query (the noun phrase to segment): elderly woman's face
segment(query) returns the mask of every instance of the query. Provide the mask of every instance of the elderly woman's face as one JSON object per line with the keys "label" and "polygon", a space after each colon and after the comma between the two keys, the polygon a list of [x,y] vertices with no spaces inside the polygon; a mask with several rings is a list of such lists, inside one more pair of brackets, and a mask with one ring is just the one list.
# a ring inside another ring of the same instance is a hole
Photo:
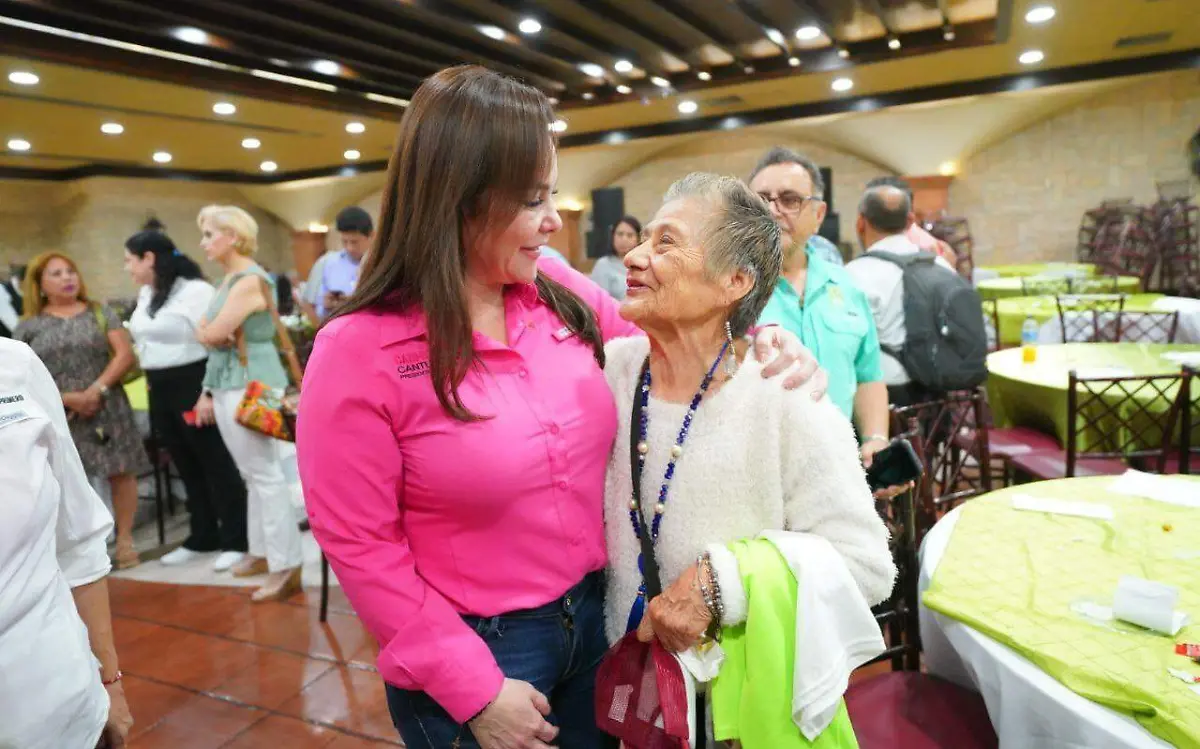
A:
{"label": "elderly woman's face", "polygon": [[664,204],[643,231],[643,242],[624,256],[625,264],[629,271],[627,279],[628,291],[620,309],[621,316],[645,329],[663,325],[691,327],[719,317],[724,320],[733,304],[748,292],[752,281],[741,271],[713,276],[706,269],[706,250],[704,246],[707,220],[714,212],[711,203],[701,198],[685,197]]}

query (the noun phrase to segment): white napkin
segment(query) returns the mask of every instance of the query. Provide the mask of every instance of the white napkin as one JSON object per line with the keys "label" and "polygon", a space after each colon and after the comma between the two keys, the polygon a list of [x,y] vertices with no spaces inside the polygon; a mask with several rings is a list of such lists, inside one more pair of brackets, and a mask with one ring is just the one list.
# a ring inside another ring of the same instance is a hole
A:
{"label": "white napkin", "polygon": [[1087,502],[1044,498],[1021,494],[1017,494],[1012,496],[1012,507],[1017,510],[1084,517],[1110,521],[1114,519],[1114,514],[1111,506]]}
{"label": "white napkin", "polygon": [[1127,377],[1134,375],[1133,371],[1127,368],[1119,367],[1112,367],[1096,366],[1094,367],[1076,367],[1075,371],[1077,378],[1110,378]]}
{"label": "white napkin", "polygon": [[1185,365],[1195,366],[1200,365],[1200,351],[1169,351],[1161,354],[1161,358],[1169,360],[1181,365]]}
{"label": "white napkin", "polygon": [[1118,583],[1113,603],[1113,613],[1116,618],[1165,634],[1173,636],[1189,621],[1188,613],[1174,610],[1180,593],[1177,587],[1132,576],[1122,576]]}
{"label": "white napkin", "polygon": [[1109,483],[1108,492],[1135,496],[1186,507],[1200,508],[1200,487],[1191,482],[1176,478],[1146,473],[1130,469]]}

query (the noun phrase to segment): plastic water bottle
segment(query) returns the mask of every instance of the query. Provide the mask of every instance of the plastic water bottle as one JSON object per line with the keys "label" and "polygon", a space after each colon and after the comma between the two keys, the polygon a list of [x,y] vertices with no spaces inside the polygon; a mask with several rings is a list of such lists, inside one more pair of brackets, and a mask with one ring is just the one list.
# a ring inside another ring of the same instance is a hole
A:
{"label": "plastic water bottle", "polygon": [[1029,315],[1024,322],[1022,328],[1021,338],[1022,348],[1022,358],[1024,362],[1028,363],[1036,361],[1037,355],[1037,350],[1036,346],[1038,337],[1039,327],[1035,318]]}

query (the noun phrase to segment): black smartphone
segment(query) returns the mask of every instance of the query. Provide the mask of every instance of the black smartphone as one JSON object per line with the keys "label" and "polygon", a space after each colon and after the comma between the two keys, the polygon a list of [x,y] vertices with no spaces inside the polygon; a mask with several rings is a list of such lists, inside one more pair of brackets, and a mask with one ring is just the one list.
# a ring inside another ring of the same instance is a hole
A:
{"label": "black smartphone", "polygon": [[901,437],[891,440],[889,446],[874,454],[872,463],[866,472],[869,487],[873,491],[883,488],[901,485],[917,479],[922,475],[923,469],[915,450],[909,442]]}

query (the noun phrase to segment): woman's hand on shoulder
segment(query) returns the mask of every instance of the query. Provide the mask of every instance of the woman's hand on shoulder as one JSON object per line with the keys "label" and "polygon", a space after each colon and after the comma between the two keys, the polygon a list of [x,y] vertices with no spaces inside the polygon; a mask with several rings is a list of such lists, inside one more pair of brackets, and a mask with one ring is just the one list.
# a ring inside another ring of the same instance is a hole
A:
{"label": "woman's hand on shoulder", "polygon": [[763,378],[770,378],[787,373],[782,386],[788,390],[798,389],[807,383],[811,383],[811,396],[815,402],[824,396],[828,386],[828,375],[819,366],[815,357],[794,334],[778,325],[761,327],[754,337],[754,357],[765,366],[762,371]]}

